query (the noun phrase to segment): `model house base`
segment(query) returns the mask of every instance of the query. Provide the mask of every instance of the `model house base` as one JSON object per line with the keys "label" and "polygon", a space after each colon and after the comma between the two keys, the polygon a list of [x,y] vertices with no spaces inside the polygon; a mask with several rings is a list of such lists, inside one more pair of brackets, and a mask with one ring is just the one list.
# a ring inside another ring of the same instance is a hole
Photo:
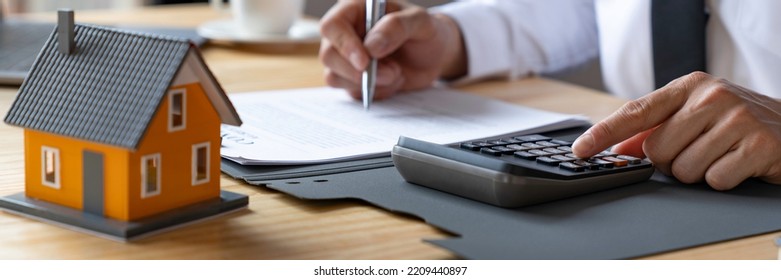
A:
{"label": "model house base", "polygon": [[94,214],[28,197],[23,192],[0,198],[0,210],[53,224],[77,231],[89,233],[104,238],[121,241],[128,241],[138,239],[159,232],[176,227],[244,209],[248,204],[248,196],[226,191],[221,191],[219,199],[214,199],[186,206],[145,218],[133,221],[122,221]]}

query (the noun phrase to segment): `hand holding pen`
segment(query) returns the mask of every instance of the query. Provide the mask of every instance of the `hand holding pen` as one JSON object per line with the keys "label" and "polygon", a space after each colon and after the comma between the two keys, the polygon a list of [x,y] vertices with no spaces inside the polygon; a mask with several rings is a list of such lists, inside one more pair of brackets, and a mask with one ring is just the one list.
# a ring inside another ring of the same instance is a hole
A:
{"label": "hand holding pen", "polygon": [[[362,74],[362,97],[364,109],[368,110],[373,99],[376,85],[377,66],[378,62],[376,57],[371,59],[367,68]],[[365,15],[366,27],[365,29],[367,33],[370,32],[373,27],[384,14],[385,12],[386,0],[366,0],[366,11]]]}
{"label": "hand holding pen", "polygon": [[363,71],[368,68],[372,59],[377,59],[374,99],[382,99],[387,98],[398,92],[430,87],[436,79],[457,77],[465,73],[466,66],[460,34],[457,25],[448,17],[438,14],[430,14],[425,8],[391,1],[387,2],[385,15],[366,33],[366,0],[344,0],[337,3],[321,20],[321,32],[323,37],[320,50],[320,58],[325,67],[325,78],[328,85],[338,88],[344,88],[354,99],[362,100]]}

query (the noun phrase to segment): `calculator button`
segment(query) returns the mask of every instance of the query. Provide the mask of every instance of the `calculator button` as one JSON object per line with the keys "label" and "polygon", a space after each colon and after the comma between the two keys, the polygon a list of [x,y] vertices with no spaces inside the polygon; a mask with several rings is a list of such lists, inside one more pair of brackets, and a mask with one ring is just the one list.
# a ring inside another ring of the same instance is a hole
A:
{"label": "calculator button", "polygon": [[527,147],[531,149],[542,149],[546,147],[533,143],[523,143],[522,146]]}
{"label": "calculator button", "polygon": [[502,146],[495,146],[497,147],[492,147],[492,149],[508,155],[512,154],[516,151],[513,149]]}
{"label": "calculator button", "polygon": [[539,163],[555,166],[559,165],[560,161],[549,157],[544,157],[544,156],[542,157],[537,157],[536,160]]}
{"label": "calculator button", "polygon": [[619,155],[615,157],[617,158],[625,160],[626,160],[631,164],[639,164],[643,161],[639,158],[625,155]]}
{"label": "calculator button", "polygon": [[542,150],[544,151],[551,154],[564,154],[568,152],[564,151],[563,151],[556,148],[546,148]]}
{"label": "calculator button", "polygon": [[551,154],[544,151],[535,149],[533,150],[528,150],[527,152],[534,154],[538,156],[548,156]]}
{"label": "calculator button", "polygon": [[501,156],[502,154],[502,152],[495,150],[491,148],[489,148],[485,147],[487,148],[483,148],[479,151],[482,153],[491,155],[496,156]]}
{"label": "calculator button", "polygon": [[518,151],[522,151],[532,149],[527,147],[526,147],[516,144],[512,144],[505,147]]}
{"label": "calculator button", "polygon": [[619,159],[615,157],[604,157],[601,159],[608,161],[613,162],[616,167],[621,167],[629,165],[627,160]]}
{"label": "calculator button", "polygon": [[536,142],[536,144],[541,146],[548,147],[557,147],[561,145],[553,143],[546,141],[540,141]]}
{"label": "calculator button", "polygon": [[530,160],[534,160],[537,156],[538,155],[534,154],[524,151],[519,151],[514,153],[514,156],[524,159]]}
{"label": "calculator button", "polygon": [[614,163],[609,161],[604,160],[597,158],[593,158],[589,160],[590,163],[598,165],[600,167],[606,168],[610,168],[614,167]]}
{"label": "calculator button", "polygon": [[561,162],[559,166],[560,168],[576,172],[580,172],[584,171],[585,167],[569,162]]}
{"label": "calculator button", "polygon": [[486,142],[493,145],[506,145],[510,144],[506,142],[501,140],[490,140]]}
{"label": "calculator button", "polygon": [[603,151],[596,155],[596,157],[613,157],[617,155],[619,155],[618,154],[608,151]]}
{"label": "calculator button", "polygon": [[587,161],[582,159],[578,159],[578,160],[573,161],[573,163],[584,167],[584,168],[592,170],[595,170],[599,168],[599,165],[597,164],[591,163]]}
{"label": "calculator button", "polygon": [[528,135],[516,137],[513,137],[517,140],[525,142],[529,142],[546,141],[551,139],[551,138],[540,135],[535,134],[533,135]]}
{"label": "calculator button", "polygon": [[550,157],[552,158],[561,161],[565,162],[569,162],[577,160],[576,158],[573,158],[561,155],[554,155]]}
{"label": "calculator button", "polygon": [[477,145],[470,143],[461,143],[460,146],[461,148],[470,150],[475,151],[481,150],[480,149],[481,147]]}
{"label": "calculator button", "polygon": [[503,141],[509,144],[518,144],[523,143],[522,141],[512,138],[507,138],[505,139],[501,139],[501,141]]}
{"label": "calculator button", "polygon": [[560,146],[558,147],[557,148],[557,149],[568,152],[569,153],[573,152],[572,151],[571,147],[567,146]]}
{"label": "calculator button", "polygon": [[486,142],[478,141],[476,142],[472,142],[469,144],[475,145],[482,148],[483,147],[489,147],[493,146],[493,145]]}
{"label": "calculator button", "polygon": [[551,143],[554,143],[560,145],[567,146],[571,146],[572,144],[571,142],[567,141],[560,140],[556,139],[550,140]]}

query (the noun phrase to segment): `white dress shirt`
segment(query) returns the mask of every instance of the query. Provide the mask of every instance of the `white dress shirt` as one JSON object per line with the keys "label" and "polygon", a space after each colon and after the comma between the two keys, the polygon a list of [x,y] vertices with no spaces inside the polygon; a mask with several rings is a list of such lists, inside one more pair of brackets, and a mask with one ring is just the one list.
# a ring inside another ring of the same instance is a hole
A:
{"label": "white dress shirt", "polygon": [[[654,90],[653,64],[651,47],[650,12],[651,0],[465,0],[432,9],[452,17],[461,27],[468,56],[468,73],[466,79],[477,79],[500,76],[515,78],[541,73],[549,73],[575,66],[600,56],[604,84],[610,92],[623,98],[637,98]],[[763,94],[781,99],[781,0],[706,0],[706,7],[710,13],[706,34],[707,72]]]}

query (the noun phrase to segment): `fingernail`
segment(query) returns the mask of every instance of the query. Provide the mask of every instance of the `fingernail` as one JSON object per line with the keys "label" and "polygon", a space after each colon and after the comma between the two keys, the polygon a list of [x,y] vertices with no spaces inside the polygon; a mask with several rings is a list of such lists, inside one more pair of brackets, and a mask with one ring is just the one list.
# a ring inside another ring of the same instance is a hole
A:
{"label": "fingernail", "polygon": [[364,70],[365,67],[364,67],[361,54],[357,51],[354,51],[350,53],[349,58],[350,62],[356,70]]}
{"label": "fingernail", "polygon": [[586,155],[590,154],[594,146],[594,140],[592,134],[588,132],[586,132],[575,140],[572,147],[574,154],[580,156]]}
{"label": "fingernail", "polygon": [[366,40],[365,45],[367,49],[374,53],[379,53],[383,52],[385,48],[386,48],[388,43],[387,39],[380,35],[376,34],[370,34],[370,35]]}

